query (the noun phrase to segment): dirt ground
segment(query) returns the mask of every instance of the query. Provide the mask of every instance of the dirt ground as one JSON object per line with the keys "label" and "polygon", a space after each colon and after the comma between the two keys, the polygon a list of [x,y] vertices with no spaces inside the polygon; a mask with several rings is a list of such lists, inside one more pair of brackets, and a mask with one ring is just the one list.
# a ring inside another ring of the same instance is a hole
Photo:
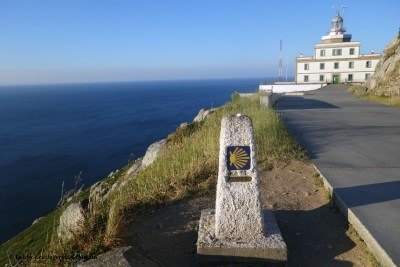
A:
{"label": "dirt ground", "polygon": [[[288,266],[376,266],[377,264],[374,258],[367,250],[365,246],[335,207],[330,204],[328,195],[317,177],[312,164],[294,161],[268,172],[260,172],[262,203],[268,209],[273,210],[284,239],[288,247]],[[158,208],[136,217],[123,232],[121,237],[126,245],[131,245],[142,255],[161,266],[204,266],[209,264],[200,262],[196,254],[196,245],[198,224],[201,210],[215,207],[215,195],[194,198]]]}

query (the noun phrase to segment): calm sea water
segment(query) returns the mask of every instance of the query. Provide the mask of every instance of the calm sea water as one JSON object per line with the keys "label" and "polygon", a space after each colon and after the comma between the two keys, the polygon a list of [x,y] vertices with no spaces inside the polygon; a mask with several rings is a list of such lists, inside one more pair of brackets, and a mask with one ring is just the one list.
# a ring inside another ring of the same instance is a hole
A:
{"label": "calm sea water", "polygon": [[174,131],[181,123],[192,121],[199,109],[217,107],[228,101],[233,91],[246,92],[255,91],[261,79],[242,79],[236,80],[179,81],[90,84],[0,87],[0,242],[7,240],[29,226],[34,219],[45,215],[54,209],[60,197],[62,181],[65,181],[67,190],[73,186],[75,176],[81,172],[82,183],[87,187],[104,177],[113,170],[123,167],[131,159],[143,156],[148,145]]}

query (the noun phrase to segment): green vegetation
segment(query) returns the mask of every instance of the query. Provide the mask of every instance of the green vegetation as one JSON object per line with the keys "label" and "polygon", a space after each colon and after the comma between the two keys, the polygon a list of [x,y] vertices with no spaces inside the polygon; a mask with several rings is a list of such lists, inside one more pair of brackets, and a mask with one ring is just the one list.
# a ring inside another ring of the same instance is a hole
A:
{"label": "green vegetation", "polygon": [[393,96],[377,95],[370,93],[357,94],[357,89],[360,87],[354,86],[350,86],[348,90],[348,92],[355,94],[356,94],[357,97],[357,98],[368,101],[375,102],[387,105],[398,107],[400,107],[400,96]]}
{"label": "green vegetation", "polygon": [[358,96],[358,98],[369,101],[376,102],[387,105],[398,107],[400,107],[400,96],[393,96],[389,97],[385,96],[379,96],[371,94],[366,94]]}
{"label": "green vegetation", "polygon": [[[221,120],[224,115],[240,113],[251,117],[253,121],[259,163],[262,168],[269,168],[276,164],[293,159],[305,159],[305,153],[296,142],[288,133],[282,120],[276,112],[263,108],[259,103],[259,95],[242,98],[238,94],[234,94],[231,101],[215,111],[206,120],[200,123],[193,123],[179,129],[168,137],[169,142],[161,154],[152,165],[140,171],[135,178],[131,180],[120,189],[112,192],[105,202],[97,203],[91,210],[82,226],[82,230],[76,233],[70,241],[61,241],[54,237],[54,230],[61,212],[57,211],[49,215],[40,225],[46,225],[45,231],[35,225],[11,240],[1,247],[0,265],[4,263],[4,251],[11,248],[13,254],[21,250],[25,252],[71,255],[78,251],[82,255],[98,254],[110,247],[118,245],[118,234],[125,223],[137,213],[158,205],[179,200],[196,195],[208,194],[215,189],[218,167],[219,133]],[[118,173],[118,177],[113,180],[123,178],[130,166],[130,164]],[[34,240],[38,245],[32,245],[28,240]]]}

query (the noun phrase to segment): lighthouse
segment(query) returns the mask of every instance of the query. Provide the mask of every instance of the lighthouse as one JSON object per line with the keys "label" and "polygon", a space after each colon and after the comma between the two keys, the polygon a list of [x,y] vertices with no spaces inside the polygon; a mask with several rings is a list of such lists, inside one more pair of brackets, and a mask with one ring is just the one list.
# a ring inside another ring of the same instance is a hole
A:
{"label": "lighthouse", "polygon": [[369,53],[371,54],[361,54],[360,48],[362,43],[356,41],[352,41],[352,35],[347,33],[344,24],[344,20],[338,11],[331,21],[330,28],[326,35],[322,36],[321,43],[314,45],[314,55],[311,57],[300,56],[296,58],[296,68],[295,75],[296,83],[304,84],[311,83],[316,84],[331,83],[335,84],[342,83],[361,83],[366,81],[374,71],[377,64],[382,54]]}

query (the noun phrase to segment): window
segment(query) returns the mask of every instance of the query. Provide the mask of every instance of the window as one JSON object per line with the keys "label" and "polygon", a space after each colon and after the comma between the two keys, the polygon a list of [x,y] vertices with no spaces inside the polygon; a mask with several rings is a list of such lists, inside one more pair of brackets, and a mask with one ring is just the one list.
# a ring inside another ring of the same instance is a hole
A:
{"label": "window", "polygon": [[342,50],[340,49],[333,49],[333,56],[340,56],[342,54]]}
{"label": "window", "polygon": [[326,52],[325,50],[320,50],[320,56],[323,57],[325,56]]}
{"label": "window", "polygon": [[352,55],[354,55],[355,51],[355,49],[354,48],[350,48],[349,54]]}
{"label": "window", "polygon": [[310,76],[306,75],[304,77],[304,82],[308,82],[309,81],[309,77]]}
{"label": "window", "polygon": [[320,63],[320,70],[324,70],[325,68],[325,63]]}
{"label": "window", "polygon": [[353,81],[353,74],[348,74],[348,81]]}
{"label": "window", "polygon": [[309,64],[305,63],[307,64],[304,64],[304,70],[309,70]]}
{"label": "window", "polygon": [[366,81],[370,78],[371,74],[370,73],[366,73],[368,74],[365,74],[365,79]]}
{"label": "window", "polygon": [[349,69],[353,69],[354,67],[354,62],[349,62]]}
{"label": "window", "polygon": [[324,75],[320,75],[319,78],[320,82],[322,82],[326,79],[324,79]]}
{"label": "window", "polygon": [[334,65],[334,69],[339,69],[339,62],[335,62]]}
{"label": "window", "polygon": [[366,61],[366,68],[371,68],[372,64],[372,62],[370,61]]}

